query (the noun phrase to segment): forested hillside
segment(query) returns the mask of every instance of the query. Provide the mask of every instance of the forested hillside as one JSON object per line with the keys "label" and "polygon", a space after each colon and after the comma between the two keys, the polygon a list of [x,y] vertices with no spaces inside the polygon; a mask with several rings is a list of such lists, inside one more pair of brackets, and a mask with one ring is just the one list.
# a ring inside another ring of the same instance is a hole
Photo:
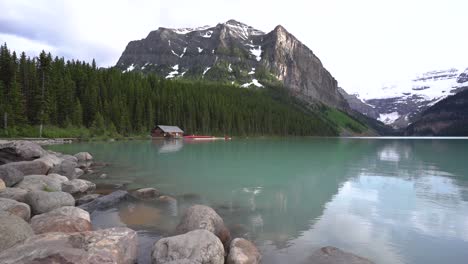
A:
{"label": "forested hillside", "polygon": [[[97,68],[94,60],[91,64],[75,60],[69,61],[42,52],[38,57],[31,58],[22,53],[19,57],[4,44],[0,51],[0,112],[2,119],[0,132],[2,136],[39,136],[39,126],[44,123],[43,136],[47,137],[66,136],[126,136],[138,134],[147,134],[155,124],[178,125],[188,133],[203,133],[237,135],[338,135],[340,128],[338,123],[326,117],[326,113],[309,110],[299,106],[286,90],[280,87],[249,89],[224,84],[195,81],[166,80],[155,75],[145,75],[141,73],[124,73],[114,68]],[[350,120],[347,124],[359,134],[364,128],[352,124],[356,121]]]}

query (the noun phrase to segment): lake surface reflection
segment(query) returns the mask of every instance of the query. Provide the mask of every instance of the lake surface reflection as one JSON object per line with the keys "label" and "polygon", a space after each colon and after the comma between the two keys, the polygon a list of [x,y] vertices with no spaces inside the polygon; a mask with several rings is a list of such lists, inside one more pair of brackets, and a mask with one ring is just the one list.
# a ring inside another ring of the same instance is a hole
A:
{"label": "lake surface reflection", "polygon": [[111,213],[113,222],[143,230],[153,229],[159,235],[168,235],[184,209],[194,203],[208,204],[217,210],[235,235],[253,239],[262,252],[264,263],[305,263],[309,255],[319,247],[332,245],[368,258],[378,263],[465,263],[468,258],[468,190],[467,161],[468,140],[358,139],[242,139],[226,142],[222,141],[199,143],[183,141],[143,141],[100,143],[84,143],[50,147],[55,150],[72,153],[90,151],[96,160],[111,163],[103,172],[109,175],[106,179],[93,178],[93,181],[135,188],[153,186],[177,198],[177,203],[163,208],[157,205],[150,209],[139,205],[124,208]]}

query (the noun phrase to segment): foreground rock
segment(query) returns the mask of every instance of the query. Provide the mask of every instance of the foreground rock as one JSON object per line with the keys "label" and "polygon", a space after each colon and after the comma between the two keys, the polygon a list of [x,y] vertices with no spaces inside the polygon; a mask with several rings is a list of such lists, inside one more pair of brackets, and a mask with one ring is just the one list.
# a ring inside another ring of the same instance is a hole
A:
{"label": "foreground rock", "polygon": [[316,264],[374,264],[374,262],[362,257],[353,254],[348,252],[343,251],[334,247],[328,246],[320,249],[314,252],[312,256],[311,255],[307,263]]}
{"label": "foreground rock", "polygon": [[77,178],[83,174],[83,171],[79,169],[76,160],[73,156],[69,156],[73,158],[68,159],[64,159],[59,165],[53,167],[50,172],[52,173],[56,173],[67,177],[67,178],[71,180]]}
{"label": "foreground rock", "polygon": [[123,190],[120,190],[113,192],[110,194],[103,196],[97,198],[91,202],[80,206],[79,207],[91,213],[92,212],[96,210],[104,210],[117,205],[119,203],[123,201],[131,200],[131,198],[128,192]]}
{"label": "foreground rock", "polygon": [[0,191],[0,198],[5,198],[15,200],[19,202],[25,202],[28,191],[23,189],[17,188],[6,188]]}
{"label": "foreground rock", "polygon": [[27,222],[29,222],[31,215],[31,210],[29,206],[29,205],[11,199],[1,198],[0,199],[0,210],[2,210],[8,212],[21,218]]}
{"label": "foreground rock", "polygon": [[228,248],[230,239],[230,234],[229,230],[225,226],[223,220],[215,211],[215,210],[207,206],[201,205],[193,205],[185,211],[179,224],[176,229],[176,234],[182,234],[193,230],[200,229],[204,229],[209,231],[216,235],[221,241],[226,248]]}
{"label": "foreground rock", "polygon": [[160,196],[160,192],[157,189],[153,188],[141,188],[143,189],[139,189],[133,192],[132,191],[132,195],[139,199],[145,200],[149,200],[154,199]]}
{"label": "foreground rock", "polygon": [[156,242],[153,248],[152,255],[152,264],[162,264],[169,263],[173,264],[178,263],[203,264],[224,264],[224,250],[223,245],[217,237],[207,230],[195,230],[184,234],[176,236],[163,238]]}
{"label": "foreground rock", "polygon": [[87,152],[80,152],[74,155],[74,157],[78,159],[77,160],[79,163],[84,162],[88,162],[93,160],[93,158],[91,154]]}
{"label": "foreground rock", "polygon": [[102,196],[101,194],[87,194],[89,195],[85,195],[76,200],[76,206],[80,206],[88,203],[93,201],[98,198]]}
{"label": "foreground rock", "polygon": [[103,263],[132,264],[136,262],[137,254],[137,233],[131,229],[125,228],[112,228],[103,230],[75,233],[48,233],[34,236],[28,239],[23,243],[4,251],[0,255],[0,263],[4,264],[27,263],[43,264],[54,263],[87,263],[94,264]]}
{"label": "foreground rock", "polygon": [[6,186],[5,182],[1,179],[0,180],[0,191],[4,190],[6,187]]}
{"label": "foreground rock", "polygon": [[26,195],[26,203],[30,205],[32,210],[33,214],[40,214],[45,213],[64,206],[75,206],[75,200],[71,194],[63,192],[56,192],[36,191],[32,191]]}
{"label": "foreground rock", "polygon": [[[25,222],[22,218],[4,211],[0,211],[0,253],[7,249],[24,240],[34,235],[34,233],[29,224]],[[0,257],[0,263],[4,263],[1,259]]]}
{"label": "foreground rock", "polygon": [[39,234],[51,232],[60,232],[67,233],[88,231],[92,231],[92,226],[90,222],[90,217],[89,213],[79,208],[71,206],[65,206],[53,210],[47,213],[42,214],[34,216],[31,220],[31,226],[35,233],[35,234]]}
{"label": "foreground rock", "polygon": [[26,161],[14,162],[3,165],[2,166],[13,168],[19,171],[25,175],[44,175],[48,174],[48,173],[51,168],[48,164],[43,161],[39,160],[34,160],[32,161]]}
{"label": "foreground rock", "polygon": [[2,141],[0,144],[0,164],[2,164],[19,161],[27,161],[36,159],[41,157],[45,155],[46,151],[42,147],[35,143],[28,141]]}
{"label": "foreground rock", "polygon": [[5,165],[1,165],[0,168],[0,177],[6,186],[6,187],[10,187],[24,179],[24,173],[18,170],[11,166]]}
{"label": "foreground rock", "polygon": [[53,192],[62,190],[62,181],[59,179],[54,177],[50,177],[45,175],[29,175],[24,177],[22,181],[15,185],[15,187],[23,189],[29,191],[36,191],[40,190]]}
{"label": "foreground rock", "polygon": [[256,264],[260,263],[261,256],[257,248],[249,241],[245,239],[241,238],[236,238],[231,242],[229,254],[227,260],[227,264]]}
{"label": "foreground rock", "polygon": [[63,182],[62,185],[62,191],[72,194],[84,194],[92,191],[96,189],[96,185],[92,182],[80,179],[72,179],[74,180]]}

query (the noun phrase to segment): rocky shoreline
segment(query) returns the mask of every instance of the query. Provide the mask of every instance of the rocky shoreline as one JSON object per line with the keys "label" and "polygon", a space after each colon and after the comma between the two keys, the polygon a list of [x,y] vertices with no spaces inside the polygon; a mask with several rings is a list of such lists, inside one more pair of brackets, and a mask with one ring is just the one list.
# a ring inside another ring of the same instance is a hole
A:
{"label": "rocky shoreline", "polygon": [[[43,149],[39,144],[29,141],[2,141],[0,143],[0,263],[137,263],[139,244],[137,232],[127,227],[114,227],[103,229],[93,227],[90,215],[95,211],[112,207],[121,202],[135,200],[140,201],[157,200],[165,202],[174,202],[175,198],[161,194],[156,188],[145,188],[132,191],[117,190],[105,195],[95,194],[96,184],[79,178],[92,170],[93,158],[90,153],[81,152],[72,156]],[[153,264],[171,263],[252,264],[261,263],[261,254],[253,243],[241,237],[234,238],[216,211],[208,206],[196,204],[185,210],[179,223],[171,235],[158,240],[152,246],[150,259]],[[309,263],[373,263],[368,260],[332,247],[326,247],[313,252]]]}

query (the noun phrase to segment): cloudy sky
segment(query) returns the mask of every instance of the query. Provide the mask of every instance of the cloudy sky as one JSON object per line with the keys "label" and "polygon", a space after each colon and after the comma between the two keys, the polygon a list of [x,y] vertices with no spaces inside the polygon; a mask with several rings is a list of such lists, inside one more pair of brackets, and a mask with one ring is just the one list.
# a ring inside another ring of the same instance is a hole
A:
{"label": "cloudy sky", "polygon": [[346,90],[352,91],[381,88],[384,83],[410,78],[426,71],[455,67],[468,68],[468,37],[466,33],[468,1],[464,0],[290,0],[176,0],[81,0],[77,1],[51,0],[0,0],[0,41],[8,44],[11,49],[25,51],[30,55],[35,55],[42,49],[63,57],[87,60],[95,58],[100,66],[113,66],[130,40],[145,38],[150,31],[161,27],[193,27],[205,25],[214,25],[232,18],[264,31],[271,31],[276,25],[281,24],[312,50]]}

